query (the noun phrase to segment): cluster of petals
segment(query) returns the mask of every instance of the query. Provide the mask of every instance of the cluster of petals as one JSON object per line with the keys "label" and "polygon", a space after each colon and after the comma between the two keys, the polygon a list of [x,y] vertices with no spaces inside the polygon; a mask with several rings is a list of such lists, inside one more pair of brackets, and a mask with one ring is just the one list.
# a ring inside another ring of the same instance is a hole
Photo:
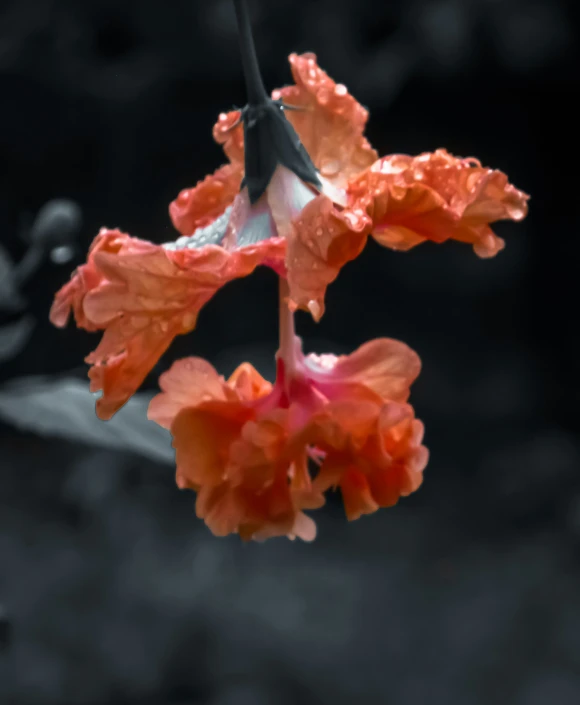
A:
{"label": "cluster of petals", "polygon": [[[178,486],[196,491],[196,511],[216,536],[238,533],[245,540],[285,535],[311,541],[317,532],[315,522],[303,512],[323,505],[325,490],[340,487],[347,516],[351,520],[393,504],[419,487],[428,452],[422,444],[423,426],[408,403],[409,387],[420,371],[419,357],[403,343],[385,338],[368,342],[349,356],[303,354],[297,337],[291,366],[279,354],[276,382],[270,385],[248,362],[241,365],[226,382],[207,361],[197,358],[178,360],[160,379],[161,393],[150,403],[149,418],[171,431],[176,455]],[[310,467],[317,468],[313,478]]]}
{"label": "cluster of petals", "polygon": [[525,216],[527,196],[510,185],[503,173],[482,167],[476,160],[455,158],[443,150],[413,158],[400,155],[379,158],[363,135],[368,113],[341,84],[337,84],[317,66],[314,54],[290,55],[290,64],[295,84],[273,92],[272,97],[294,108],[285,112],[320,175],[320,189],[305,183],[283,166],[278,166],[264,195],[253,205],[241,183],[244,175],[244,142],[239,110],[220,115],[213,134],[230,161],[192,188],[183,190],[170,205],[170,217],[181,236],[174,242],[158,245],[112,230],[103,229],[94,241],[86,264],[78,268],[70,281],[57,293],[50,319],[58,326],[65,325],[71,310],[79,327],[105,331],[99,347],[89,355],[91,390],[103,392],[97,404],[97,415],[108,420],[134,393],[176,335],[192,331],[201,308],[227,281],[250,274],[259,265],[269,266],[289,282],[289,307],[309,310],[317,321],[323,314],[326,287],[336,278],[342,266],[361,252],[370,234],[384,246],[401,250],[427,240],[439,242],[450,238],[471,243],[480,256],[494,255],[504,244],[492,232],[488,224],[503,218],[519,220]]}

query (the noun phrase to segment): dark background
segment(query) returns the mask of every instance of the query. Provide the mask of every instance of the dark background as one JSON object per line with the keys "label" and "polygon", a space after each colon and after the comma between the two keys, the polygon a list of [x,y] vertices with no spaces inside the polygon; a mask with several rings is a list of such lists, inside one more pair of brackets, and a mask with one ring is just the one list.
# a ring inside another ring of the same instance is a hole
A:
{"label": "dark background", "polygon": [[[210,132],[218,113],[245,102],[231,1],[1,0],[0,5],[0,242],[4,273],[0,267],[0,417],[0,702],[12,705],[199,704],[574,705],[580,702],[580,463],[577,307],[573,304],[578,282],[577,152],[578,34],[563,0],[281,0],[250,3],[265,83],[270,89],[291,82],[286,56],[292,51],[315,51],[323,68],[371,110],[367,136],[380,153],[447,150],[501,169],[532,198],[527,221],[496,226],[508,247],[493,260],[480,260],[464,244],[424,245],[404,255],[370,244],[329,289],[326,315],[318,326],[301,313],[298,324],[309,351],[345,353],[372,337],[388,336],[404,340],[420,353],[425,367],[410,397],[426,426],[431,458],[421,490],[395,507],[348,525],[337,496],[318,514],[319,538],[311,545],[279,539],[261,545],[214,538],[194,514],[193,494],[176,491],[168,437],[150,431],[142,395],[106,425],[95,419],[82,359],[99,339],[78,330],[54,330],[46,319],[53,294],[81,261],[101,224],[159,243],[174,238],[166,209],[171,199],[225,161]],[[144,387],[153,394],[158,374],[176,358],[191,354],[207,357],[225,375],[246,358],[271,377],[277,332],[277,293],[274,273],[261,270],[222,289],[203,311],[196,332],[177,340]],[[72,260],[60,265],[45,257],[33,276],[7,286],[27,250],[31,223],[44,203],[57,198],[73,199],[83,211]]]}

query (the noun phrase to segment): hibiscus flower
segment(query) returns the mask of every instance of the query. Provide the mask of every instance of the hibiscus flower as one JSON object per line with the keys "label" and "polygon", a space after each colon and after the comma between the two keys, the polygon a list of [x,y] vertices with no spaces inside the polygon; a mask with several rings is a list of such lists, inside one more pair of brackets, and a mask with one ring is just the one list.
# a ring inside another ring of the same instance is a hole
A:
{"label": "hibiscus flower", "polygon": [[[419,487],[428,455],[422,443],[423,426],[407,402],[410,386],[420,371],[419,357],[403,343],[385,338],[368,342],[349,356],[302,354],[301,340],[293,335],[293,318],[282,297],[281,345],[277,358],[277,377],[272,386],[248,363],[242,364],[226,382],[209,363],[196,357],[178,361],[160,377],[161,393],[151,401],[148,417],[171,431],[176,452],[177,485],[197,492],[196,511],[216,536],[238,533],[243,539],[261,539],[282,535],[311,540],[317,535],[314,521],[303,512],[322,506],[326,489],[340,487],[347,516],[351,520],[393,504]],[[310,474],[310,466],[318,469],[314,478]]]}
{"label": "hibiscus flower", "polygon": [[414,158],[398,155],[380,159],[363,135],[368,113],[341,84],[337,84],[317,66],[314,54],[290,55],[294,85],[266,94],[259,72],[244,4],[236,2],[249,104],[242,110],[220,115],[213,137],[222,145],[230,161],[192,188],[183,190],[169,208],[170,216],[181,237],[160,246],[114,230],[103,229],[92,244],[86,264],[78,268],[70,281],[57,293],[50,316],[54,325],[65,326],[71,310],[79,327],[105,331],[100,344],[87,358],[92,391],[103,391],[96,410],[101,419],[109,419],[137,389],[176,335],[192,331],[200,310],[219,288],[233,279],[249,275],[258,265],[269,266],[289,283],[288,307],[308,309],[317,321],[323,315],[326,286],[336,278],[341,267],[360,253],[370,235],[392,249],[407,249],[426,240],[438,242],[451,238],[471,243],[481,257],[497,253],[504,243],[492,233],[488,223],[507,217],[517,221],[525,216],[527,196],[510,185],[503,173],[482,167],[475,159],[458,159],[441,150]]}

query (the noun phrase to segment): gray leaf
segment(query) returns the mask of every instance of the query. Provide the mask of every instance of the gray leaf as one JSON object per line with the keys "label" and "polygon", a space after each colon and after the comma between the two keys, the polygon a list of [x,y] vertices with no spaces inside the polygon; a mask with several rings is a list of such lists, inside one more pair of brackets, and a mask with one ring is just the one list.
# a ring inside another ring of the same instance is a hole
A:
{"label": "gray leaf", "polygon": [[28,341],[34,327],[35,321],[33,316],[27,315],[14,322],[0,326],[0,363],[13,358],[23,349]]}
{"label": "gray leaf", "polygon": [[28,377],[8,383],[0,389],[0,418],[20,429],[33,432],[43,436],[53,436],[96,446],[133,452],[157,461],[170,464],[174,464],[174,453],[169,432],[147,419],[147,408],[151,397],[143,393],[136,394],[110,421],[104,422],[98,419],[95,413],[95,399],[97,395],[89,392],[87,383],[74,379],[61,379],[55,380],[45,377]]}

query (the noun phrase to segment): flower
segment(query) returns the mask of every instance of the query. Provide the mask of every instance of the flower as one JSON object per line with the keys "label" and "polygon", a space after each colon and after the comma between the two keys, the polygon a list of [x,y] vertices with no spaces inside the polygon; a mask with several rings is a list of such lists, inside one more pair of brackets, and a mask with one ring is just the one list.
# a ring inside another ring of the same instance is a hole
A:
{"label": "flower", "polygon": [[[325,288],[335,279],[343,265],[360,254],[370,234],[381,244],[394,250],[406,250],[427,240],[439,243],[451,239],[471,243],[479,257],[491,257],[505,245],[490,229],[489,224],[504,219],[519,221],[526,217],[528,196],[511,185],[501,171],[482,167],[478,160],[454,157],[442,149],[414,157],[395,154],[380,159],[363,135],[369,113],[348,92],[344,85],[335,83],[317,64],[315,54],[291,54],[289,59],[295,84],[273,92],[272,97],[299,109],[286,113],[318,172],[323,188],[322,193],[306,204],[283,233],[287,241],[286,265],[292,307],[309,310],[317,321],[323,314]],[[222,144],[232,165],[242,165],[244,157],[244,140],[238,111],[222,114],[214,130],[214,138]],[[188,209],[185,190],[171,208],[173,221],[178,230],[185,233]]]}
{"label": "flower", "polygon": [[250,244],[232,252],[216,246],[174,249],[153,244],[130,236],[117,230],[102,229],[91,246],[87,263],[78,268],[70,281],[57,294],[50,313],[51,320],[55,325],[65,326],[72,309],[78,326],[93,332],[100,329],[105,331],[100,344],[85,360],[93,366],[89,371],[91,392],[103,391],[96,404],[97,415],[102,419],[109,419],[130,398],[177,335],[191,331],[195,326],[199,311],[220,287],[234,278],[247,275],[263,262],[280,260],[283,244],[280,238],[257,244]]}
{"label": "flower", "polygon": [[[176,452],[177,486],[197,492],[196,511],[216,536],[238,533],[243,539],[261,539],[282,535],[310,540],[316,536],[316,525],[303,511],[318,508],[324,503],[324,492],[331,487],[340,487],[348,519],[355,519],[380,507],[392,505],[419,487],[428,452],[421,444],[423,428],[407,401],[410,385],[420,370],[420,358],[403,343],[383,338],[366,343],[349,356],[302,354],[300,339],[294,338],[291,351],[279,352],[275,385],[267,383],[252,366],[244,362],[226,382],[209,363],[195,357],[177,361],[160,379],[161,393],[151,401],[148,417],[171,431]],[[313,480],[308,469],[308,461],[321,463],[318,473]]]}
{"label": "flower", "polygon": [[318,67],[314,54],[289,56],[295,85],[272,92],[272,99],[220,116],[213,133],[231,161],[190,189],[183,190],[169,206],[170,217],[182,237],[159,246],[113,230],[102,229],[90,249],[88,260],[57,294],[50,315],[54,325],[64,325],[72,308],[78,325],[91,331],[105,330],[101,343],[87,358],[92,391],[103,391],[96,408],[101,419],[109,419],[135,392],[176,335],[192,331],[201,308],[227,281],[250,274],[258,265],[269,266],[289,282],[288,306],[308,310],[317,321],[324,313],[325,289],[337,276],[342,266],[361,252],[370,234],[380,243],[393,249],[406,250],[426,240],[440,242],[450,238],[471,243],[479,256],[491,256],[503,248],[503,241],[492,233],[488,223],[501,219],[521,220],[526,214],[528,197],[510,184],[503,173],[482,167],[477,160],[455,158],[443,150],[414,157],[395,155],[380,159],[363,135],[368,113],[344,88]]}

